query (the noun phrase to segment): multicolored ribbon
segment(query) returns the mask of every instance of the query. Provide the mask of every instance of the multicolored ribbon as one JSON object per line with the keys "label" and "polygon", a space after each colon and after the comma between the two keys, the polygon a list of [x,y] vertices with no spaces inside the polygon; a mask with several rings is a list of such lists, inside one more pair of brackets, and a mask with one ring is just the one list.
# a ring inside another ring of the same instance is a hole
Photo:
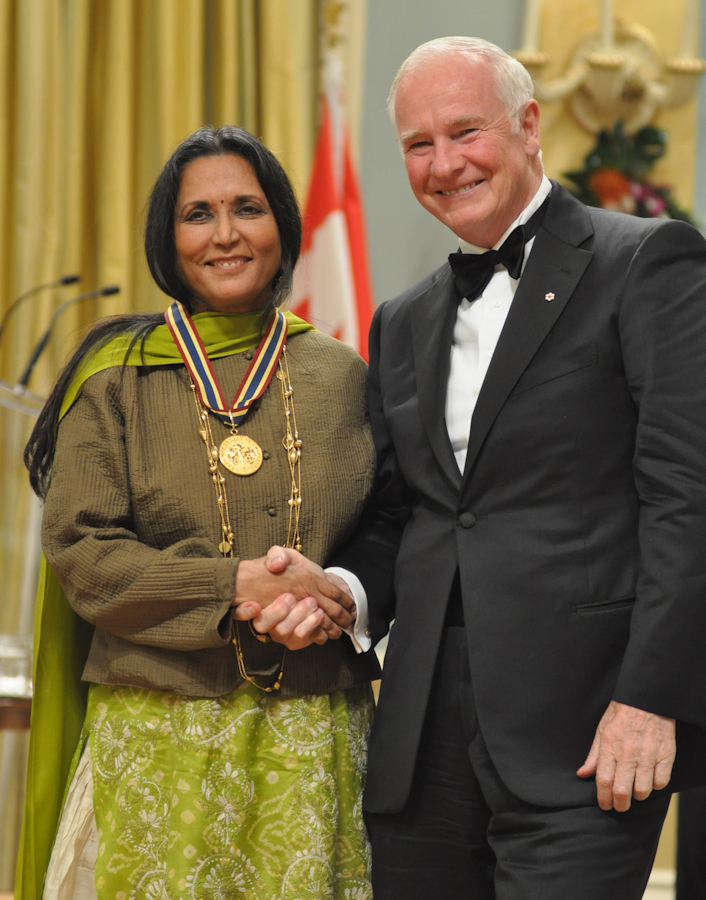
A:
{"label": "multicolored ribbon", "polygon": [[194,384],[202,405],[215,414],[224,424],[238,426],[245,417],[251,406],[265,391],[274,373],[287,337],[288,327],[287,319],[279,309],[275,310],[272,321],[258,348],[230,406],[227,405],[209,358],[194,323],[185,307],[178,301],[174,301],[165,313],[165,319]]}

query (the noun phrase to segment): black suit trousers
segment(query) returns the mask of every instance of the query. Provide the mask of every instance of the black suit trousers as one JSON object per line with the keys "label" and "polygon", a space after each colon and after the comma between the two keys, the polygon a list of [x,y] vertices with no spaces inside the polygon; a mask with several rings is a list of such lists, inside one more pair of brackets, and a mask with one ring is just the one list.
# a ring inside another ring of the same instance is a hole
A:
{"label": "black suit trousers", "polygon": [[519,800],[503,784],[490,758],[476,719],[464,628],[447,626],[444,630],[410,796],[402,813],[366,815],[373,853],[373,889],[375,900],[524,900],[593,900],[597,897],[641,900],[648,879],[671,795],[666,791],[653,793],[646,801],[634,802],[628,813],[604,812],[598,806],[542,807]]}
{"label": "black suit trousers", "polygon": [[676,900],[703,900],[706,896],[706,787],[698,787],[680,793],[679,799],[678,824]]}

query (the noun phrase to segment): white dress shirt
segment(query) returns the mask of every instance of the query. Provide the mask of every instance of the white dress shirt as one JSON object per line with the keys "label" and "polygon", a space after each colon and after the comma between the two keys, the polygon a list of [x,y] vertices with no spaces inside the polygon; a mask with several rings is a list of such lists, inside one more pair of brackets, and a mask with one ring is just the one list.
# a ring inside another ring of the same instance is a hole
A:
{"label": "white dress shirt", "polygon": [[[464,298],[460,303],[452,341],[449,378],[447,387],[445,416],[448,433],[459,469],[463,472],[470,433],[473,411],[491,360],[511,306],[519,281],[511,278],[505,266],[497,265],[491,280],[480,297],[471,302]],[[545,175],[533,199],[492,248],[497,250],[516,227],[527,222],[544,201],[551,190],[551,184]],[[488,251],[460,240],[460,248],[463,253],[481,254]],[[525,244],[523,270],[534,242],[533,238]]]}
{"label": "white dress shirt", "polygon": [[[475,301],[462,300],[459,307],[452,340],[449,377],[447,388],[445,414],[447,430],[459,469],[463,471],[465,463],[473,413],[477,399],[515,294],[519,281],[510,277],[506,268],[499,264],[483,293]],[[340,567],[326,570],[336,573],[349,584],[357,609],[357,618],[353,629],[347,630],[357,652],[365,652],[371,647],[371,640],[368,634],[367,596],[361,582],[354,574]],[[551,182],[544,176],[534,197],[491,249],[497,250],[516,227],[526,223],[542,204],[551,191]],[[462,253],[484,254],[487,250],[458,239]],[[533,238],[525,244],[523,270],[534,242]]]}

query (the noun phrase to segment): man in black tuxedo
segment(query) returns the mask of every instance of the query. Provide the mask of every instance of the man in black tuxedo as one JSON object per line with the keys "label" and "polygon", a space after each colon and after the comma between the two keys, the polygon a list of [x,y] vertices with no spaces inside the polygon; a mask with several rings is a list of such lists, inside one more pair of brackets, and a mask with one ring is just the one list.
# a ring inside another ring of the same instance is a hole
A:
{"label": "man in black tuxedo", "polygon": [[641,219],[586,207],[542,174],[537,106],[527,72],[500,49],[483,41],[455,38],[423,44],[403,65],[390,93],[392,114],[411,187],[420,203],[458,235],[462,251],[408,291],[377,309],[370,335],[370,415],[380,464],[377,491],[365,523],[334,562],[357,576],[367,596],[373,642],[382,638],[394,618],[370,746],[365,808],[373,852],[373,887],[376,900],[467,898],[471,900],[640,900],[647,881],[672,788],[702,780],[706,702],[706,244],[697,231],[682,222]]}

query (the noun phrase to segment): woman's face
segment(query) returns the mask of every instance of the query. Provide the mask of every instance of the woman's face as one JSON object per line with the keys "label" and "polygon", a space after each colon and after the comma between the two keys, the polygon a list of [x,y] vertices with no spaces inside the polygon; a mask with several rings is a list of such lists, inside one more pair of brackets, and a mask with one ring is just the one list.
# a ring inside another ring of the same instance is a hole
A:
{"label": "woman's face", "polygon": [[175,219],[175,242],[182,276],[196,296],[195,312],[208,310],[229,313],[248,312],[264,308],[271,290],[273,281],[281,266],[282,256],[277,225],[263,191],[249,162],[237,155],[202,156],[190,163],[183,169]]}

